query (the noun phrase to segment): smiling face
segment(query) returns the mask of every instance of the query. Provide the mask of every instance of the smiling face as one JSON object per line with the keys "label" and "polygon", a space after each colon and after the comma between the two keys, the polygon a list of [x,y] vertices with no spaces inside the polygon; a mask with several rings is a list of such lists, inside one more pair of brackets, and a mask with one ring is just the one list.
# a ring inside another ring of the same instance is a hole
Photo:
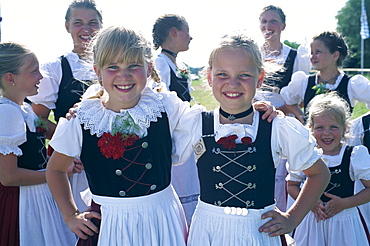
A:
{"label": "smiling face", "polygon": [[250,107],[256,91],[256,87],[262,85],[264,72],[259,73],[257,68],[248,54],[241,48],[224,47],[217,52],[214,57],[212,68],[208,70],[207,77],[215,98],[220,103],[220,107],[227,112],[232,114],[236,114],[246,110]]}
{"label": "smiling face", "polygon": [[136,62],[127,63],[123,62],[118,62],[118,55],[116,60],[115,58],[113,62],[101,68],[95,66],[95,70],[98,76],[101,78],[103,87],[107,91],[109,95],[109,99],[106,105],[107,108],[116,112],[120,112],[120,109],[125,109],[134,107],[138,102],[140,98],[142,92],[146,85],[148,72],[149,72],[148,64],[139,64]]}
{"label": "smiling face", "polygon": [[280,41],[281,32],[285,29],[286,24],[284,23],[283,22],[277,11],[273,10],[269,10],[260,15],[260,29],[266,41],[273,40]]}
{"label": "smiling face", "polygon": [[311,58],[310,58],[312,65],[313,69],[315,69],[321,71],[330,69],[337,68],[337,61],[339,57],[339,52],[337,51],[333,52],[335,53],[330,53],[329,49],[327,48],[321,40],[314,40],[311,44]]}
{"label": "smiling face", "polygon": [[35,55],[31,54],[24,58],[24,62],[23,64],[19,69],[19,73],[13,75],[14,83],[17,89],[17,91],[25,97],[28,96],[36,95],[38,93],[38,89],[40,81],[43,77],[40,72],[39,69],[39,63]]}
{"label": "smiling face", "polygon": [[92,9],[78,8],[73,8],[71,11],[71,15],[69,20],[65,24],[66,30],[71,34],[73,41],[74,47],[73,51],[78,54],[84,52],[88,46],[89,42],[96,33],[98,31],[102,28],[102,24],[99,19],[99,17],[96,11]]}
{"label": "smiling face", "polygon": [[342,146],[341,141],[345,131],[345,127],[338,123],[330,112],[325,112],[321,114],[313,117],[312,131],[317,143],[322,149],[324,154],[329,155],[338,155]]}

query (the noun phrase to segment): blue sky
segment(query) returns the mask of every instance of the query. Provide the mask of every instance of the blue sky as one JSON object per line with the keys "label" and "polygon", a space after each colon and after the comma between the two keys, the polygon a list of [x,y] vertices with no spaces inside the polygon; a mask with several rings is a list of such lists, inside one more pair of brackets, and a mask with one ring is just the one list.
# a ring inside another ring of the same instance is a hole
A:
{"label": "blue sky", "polygon": [[[189,0],[185,1],[169,0],[140,0],[136,1],[116,0],[96,0],[103,12],[104,26],[118,25],[125,26],[139,30],[151,41],[151,31],[156,18],[163,14],[172,13],[183,15],[188,20],[193,40],[188,51],[179,54],[179,58],[194,67],[207,65],[208,56],[220,37],[225,34],[238,30],[246,30],[258,42],[262,42],[262,36],[259,30],[258,18],[262,8],[271,4],[281,6],[287,17],[287,26],[282,35],[282,39],[302,43],[309,41],[314,35],[324,31],[334,31],[337,25],[335,17],[340,9],[345,6],[346,0],[241,0]],[[39,58],[41,62],[58,56],[72,49],[71,39],[64,27],[64,14],[71,0],[1,0],[1,14],[3,18],[1,25],[1,41],[14,41],[27,45]]]}

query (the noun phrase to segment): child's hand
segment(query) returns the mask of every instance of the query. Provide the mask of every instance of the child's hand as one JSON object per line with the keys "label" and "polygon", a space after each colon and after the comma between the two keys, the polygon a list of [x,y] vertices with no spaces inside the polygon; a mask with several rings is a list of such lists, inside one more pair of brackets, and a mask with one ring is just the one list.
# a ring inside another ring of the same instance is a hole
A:
{"label": "child's hand", "polygon": [[81,212],[76,212],[66,219],[66,222],[72,232],[74,232],[79,238],[84,239],[84,240],[88,238],[88,236],[92,236],[99,231],[98,227],[91,221],[92,218],[101,219],[101,217],[99,213],[95,212],[87,212],[79,213]]}
{"label": "child's hand", "polygon": [[324,195],[332,199],[326,203],[324,209],[324,211],[328,219],[332,217],[340,212],[345,209],[344,205],[343,198],[334,195],[326,192],[325,191]]}
{"label": "child's hand", "polygon": [[75,158],[73,161],[74,165],[73,169],[73,173],[81,173],[84,168],[82,161],[79,159]]}
{"label": "child's hand", "polygon": [[324,204],[320,199],[316,204],[311,210],[314,214],[315,216],[316,222],[319,222],[319,220],[326,220],[327,218],[327,216],[324,211],[325,209]]}
{"label": "child's hand", "polygon": [[265,101],[255,101],[257,102],[253,103],[253,107],[258,111],[267,111],[262,115],[262,119],[267,119],[269,123],[270,122],[278,115],[283,115],[284,117],[284,113],[279,110],[276,110],[274,106],[269,102]]}
{"label": "child's hand", "polygon": [[282,212],[277,209],[275,211],[273,210],[267,212],[262,215],[261,219],[271,218],[271,219],[259,228],[259,232],[262,232],[269,233],[269,236],[273,237],[289,233],[294,229],[297,225],[291,221],[290,220],[289,214],[285,213]]}
{"label": "child's hand", "polygon": [[79,105],[79,103],[75,103],[77,104],[74,104],[72,108],[69,109],[65,117],[68,121],[69,120],[76,117],[76,109]]}

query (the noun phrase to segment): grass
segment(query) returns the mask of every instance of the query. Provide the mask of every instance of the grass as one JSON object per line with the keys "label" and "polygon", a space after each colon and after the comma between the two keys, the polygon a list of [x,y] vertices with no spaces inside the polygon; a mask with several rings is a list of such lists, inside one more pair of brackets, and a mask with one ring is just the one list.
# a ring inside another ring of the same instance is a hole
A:
{"label": "grass", "polygon": [[[205,80],[199,79],[200,80],[195,80],[192,82],[192,86],[194,90],[191,94],[193,97],[195,102],[200,104],[206,107],[208,109],[206,110],[211,110],[215,109],[218,105],[218,103],[212,94],[211,88],[210,88]],[[354,108],[353,110],[352,119],[356,118],[364,114],[369,111],[364,103],[357,103]]]}

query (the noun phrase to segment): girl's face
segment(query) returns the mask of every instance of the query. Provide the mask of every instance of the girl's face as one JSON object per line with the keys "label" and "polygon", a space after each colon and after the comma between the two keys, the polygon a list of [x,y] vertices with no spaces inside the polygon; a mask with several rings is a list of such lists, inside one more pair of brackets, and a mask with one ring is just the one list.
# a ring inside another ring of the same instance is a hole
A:
{"label": "girl's face", "polygon": [[18,74],[13,74],[14,84],[19,88],[18,92],[23,94],[24,97],[29,96],[35,95],[38,93],[38,89],[40,81],[43,77],[40,72],[39,69],[39,63],[35,55],[32,54],[24,58],[24,62],[22,66],[20,67],[19,72]]}
{"label": "girl's face", "polygon": [[330,68],[335,68],[337,67],[336,63],[338,58],[339,58],[339,52],[337,51],[332,54],[329,50],[321,40],[314,40],[311,44],[311,58],[310,58],[312,65],[313,69],[315,69],[321,71]]}
{"label": "girl's face", "polygon": [[144,64],[144,65],[133,62],[128,64],[122,63],[117,62],[118,58],[117,58],[109,64],[101,68],[94,67],[97,74],[100,79],[101,77],[102,84],[104,88],[109,94],[109,99],[106,105],[108,109],[118,112],[122,109],[126,109],[134,107],[138,102],[140,98],[142,92],[146,85],[148,75],[152,65]]}
{"label": "girl's face", "polygon": [[212,88],[213,94],[217,101],[219,102],[222,109],[229,113],[235,114],[246,110],[251,106],[257,87],[261,85],[263,81],[264,72],[258,73],[257,67],[255,65],[248,55],[240,48],[235,48],[227,47],[219,50],[215,55],[212,69],[208,69],[207,74],[208,82]]}
{"label": "girl's face", "polygon": [[96,11],[92,9],[78,8],[73,8],[71,11],[71,16],[69,21],[65,23],[66,30],[71,34],[73,40],[74,46],[74,53],[83,53],[86,49],[90,41],[95,34],[102,28],[102,24],[99,19],[99,17]]}
{"label": "girl's face", "polygon": [[188,24],[183,24],[181,30],[177,30],[178,38],[179,51],[187,51],[189,48],[190,40],[191,42],[192,38],[189,33],[189,28]]}
{"label": "girl's face", "polygon": [[277,12],[273,10],[268,10],[263,13],[260,17],[260,29],[263,35],[266,40],[273,40],[275,39],[280,41],[281,32],[285,29],[286,24],[282,22],[281,18]]}
{"label": "girl's face", "polygon": [[334,118],[332,114],[327,112],[317,116],[313,117],[313,124],[312,129],[313,135],[316,139],[317,143],[322,149],[324,154],[329,155],[335,155],[339,154],[341,147],[342,147],[341,140],[344,135],[345,127],[339,124]]}

